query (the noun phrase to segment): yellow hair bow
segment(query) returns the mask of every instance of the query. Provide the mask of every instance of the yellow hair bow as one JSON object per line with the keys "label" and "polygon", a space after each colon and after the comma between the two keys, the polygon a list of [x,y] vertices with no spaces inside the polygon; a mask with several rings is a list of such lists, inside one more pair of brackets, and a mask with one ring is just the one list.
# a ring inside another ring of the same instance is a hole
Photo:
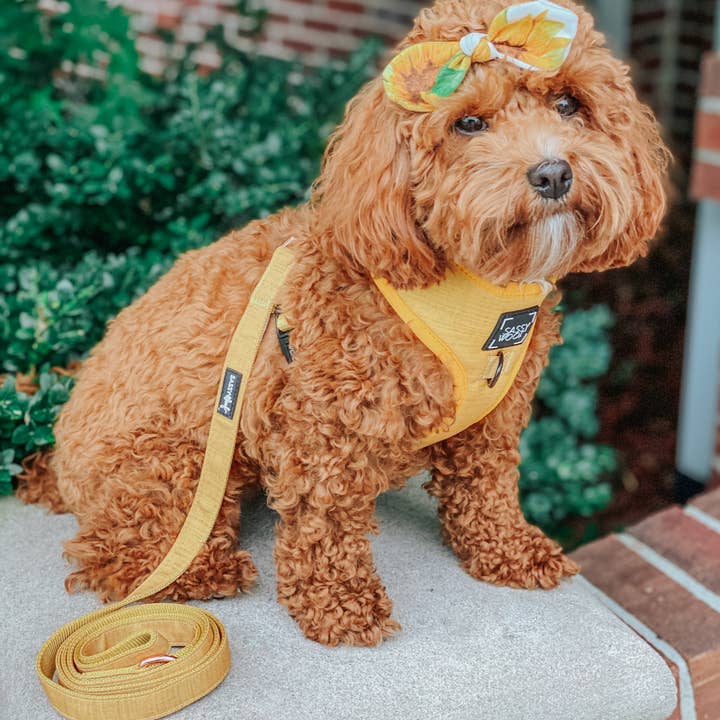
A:
{"label": "yellow hair bow", "polygon": [[482,63],[497,59],[503,59],[525,69],[536,70],[555,70],[565,62],[578,29],[578,17],[574,12],[547,0],[535,0],[506,8],[495,17],[486,34],[475,32],[466,35],[458,41],[444,42],[424,42],[408,47],[392,60],[383,73],[386,92],[391,99],[407,109],[420,112],[432,111],[437,105],[438,100],[454,93],[463,81],[473,63]]}

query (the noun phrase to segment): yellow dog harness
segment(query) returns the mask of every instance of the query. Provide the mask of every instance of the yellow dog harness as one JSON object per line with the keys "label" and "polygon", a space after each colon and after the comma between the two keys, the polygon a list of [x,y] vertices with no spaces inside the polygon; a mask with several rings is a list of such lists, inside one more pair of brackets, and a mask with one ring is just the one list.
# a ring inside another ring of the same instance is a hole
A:
{"label": "yellow dog harness", "polygon": [[[236,329],[227,354],[212,420],[201,474],[192,506],[172,547],[157,569],[128,597],[67,624],[49,638],[39,652],[36,665],[38,677],[54,709],[71,720],[152,720],[166,716],[206,695],[224,679],[231,665],[226,631],[218,619],[199,608],[174,604],[132,605],[162,591],[184,573],[210,536],[222,503],[235,447],[245,389],[261,342],[272,316],[277,314],[277,295],[293,266],[294,256],[287,242],[275,252]],[[461,268],[448,274],[440,284],[423,290],[398,291],[381,279],[374,280],[380,291],[417,336],[438,356],[453,376],[457,413],[420,445],[425,446],[455,434],[488,414],[500,401],[513,382],[528,348],[539,306],[551,287],[532,283],[496,287]],[[278,322],[278,334],[287,356],[288,327]],[[182,648],[171,655],[174,645]]]}
{"label": "yellow dog harness", "polygon": [[454,379],[455,413],[443,426],[419,443],[418,447],[425,447],[457,434],[487,416],[500,402],[509,390],[522,364],[531,340],[539,308],[553,286],[549,283],[512,283],[502,287],[494,285],[461,267],[447,273],[442,282],[427,288],[415,290],[396,290],[385,280],[376,278],[375,283],[390,304],[418,338],[441,360]]}

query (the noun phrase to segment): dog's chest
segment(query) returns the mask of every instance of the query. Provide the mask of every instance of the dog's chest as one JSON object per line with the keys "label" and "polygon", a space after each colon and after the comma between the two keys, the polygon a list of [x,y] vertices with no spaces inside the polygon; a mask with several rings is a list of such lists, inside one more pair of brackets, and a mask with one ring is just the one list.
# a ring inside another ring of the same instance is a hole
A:
{"label": "dog's chest", "polygon": [[329,401],[325,407],[316,409],[329,421],[340,423],[346,428],[385,443],[409,443],[417,450],[458,433],[485,417],[504,398],[520,368],[531,339],[539,308],[549,289],[539,286],[516,287],[500,292],[490,292],[484,287],[477,291],[464,275],[449,292],[441,286],[425,291],[390,292],[387,287],[381,292],[369,285],[362,293],[356,288],[340,288],[321,311],[299,319],[291,333],[295,354],[291,375],[301,391]]}

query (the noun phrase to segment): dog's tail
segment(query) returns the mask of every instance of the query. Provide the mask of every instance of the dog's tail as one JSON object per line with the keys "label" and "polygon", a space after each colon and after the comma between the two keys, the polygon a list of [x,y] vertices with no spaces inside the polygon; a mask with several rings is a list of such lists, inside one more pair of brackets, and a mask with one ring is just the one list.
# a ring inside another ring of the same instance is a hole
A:
{"label": "dog's tail", "polygon": [[23,461],[23,471],[18,477],[17,497],[25,503],[36,503],[46,507],[53,513],[62,513],[69,512],[58,490],[57,477],[51,465],[51,451],[35,452]]}

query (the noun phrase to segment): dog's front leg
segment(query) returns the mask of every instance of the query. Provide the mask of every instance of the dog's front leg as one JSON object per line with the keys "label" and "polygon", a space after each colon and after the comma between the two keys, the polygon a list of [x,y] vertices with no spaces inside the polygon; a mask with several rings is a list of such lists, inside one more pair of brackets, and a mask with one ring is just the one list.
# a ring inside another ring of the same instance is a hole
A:
{"label": "dog's front leg", "polygon": [[444,444],[444,458],[437,457],[432,479],[425,487],[439,500],[439,513],[446,542],[452,547],[467,572],[475,578],[496,584],[522,588],[554,588],[563,577],[578,572],[577,566],[563,554],[561,548],[536,527],[526,521],[520,508],[518,494],[517,450],[506,445],[500,437],[489,440],[477,429],[471,429]]}
{"label": "dog's front leg", "polygon": [[320,433],[309,430],[305,437],[310,440],[311,452],[304,452],[308,445],[285,454],[276,477],[270,478],[267,483],[270,503],[280,514],[274,555],[277,569],[278,598],[288,609],[307,637],[327,645],[347,644],[373,646],[400,629],[400,624],[391,618],[392,604],[375,570],[368,534],[378,530],[374,520],[375,498],[384,488],[384,479],[368,460],[367,449],[354,446],[351,439],[346,442],[333,444]]}
{"label": "dog's front leg", "polygon": [[466,570],[475,578],[497,584],[523,588],[553,588],[564,577],[578,572],[578,566],[562,554],[562,549],[539,529],[526,521],[520,507],[518,494],[519,436],[530,419],[532,399],[550,347],[558,338],[556,318],[544,306],[538,320],[538,327],[525,361],[511,390],[497,408],[483,421],[433,447],[433,475],[425,488],[439,500],[439,512],[445,539],[454,550]]}

